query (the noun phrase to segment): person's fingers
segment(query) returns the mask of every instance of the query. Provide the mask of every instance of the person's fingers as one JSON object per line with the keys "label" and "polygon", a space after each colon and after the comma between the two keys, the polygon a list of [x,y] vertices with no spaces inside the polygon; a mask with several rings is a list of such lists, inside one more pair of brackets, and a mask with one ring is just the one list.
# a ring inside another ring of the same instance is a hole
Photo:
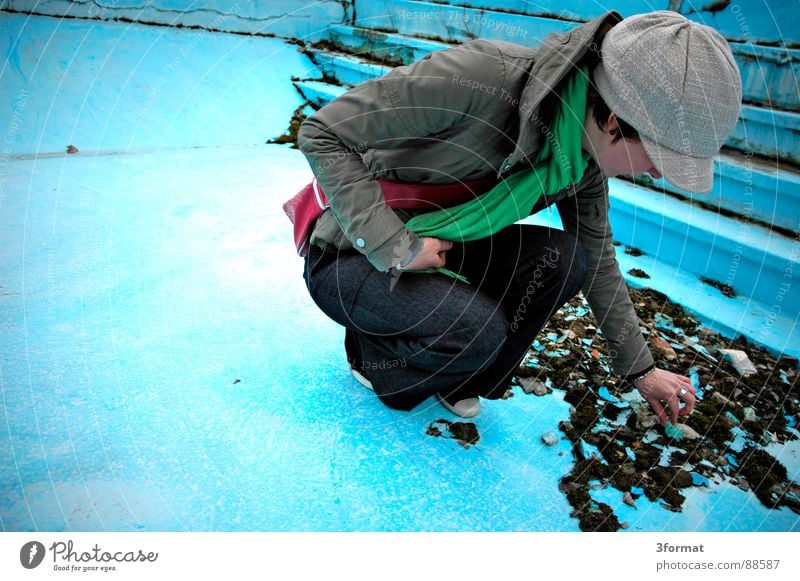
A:
{"label": "person's fingers", "polygon": [[677,424],[677,421],[680,410],[680,406],[679,401],[677,395],[670,397],[667,401],[670,410],[671,422],[673,425]]}
{"label": "person's fingers", "polygon": [[647,398],[647,400],[653,410],[656,414],[660,423],[663,425],[665,425],[667,421],[667,417],[663,406],[660,401],[654,398]]}
{"label": "person's fingers", "polygon": [[446,252],[451,249],[453,245],[452,241],[444,240],[437,239],[438,247],[436,251],[437,258],[440,262],[437,267],[440,268],[445,266],[446,260]]}
{"label": "person's fingers", "polygon": [[681,410],[680,415],[686,416],[690,415],[694,408],[696,404],[696,398],[694,394],[688,391],[683,398],[684,406]]}

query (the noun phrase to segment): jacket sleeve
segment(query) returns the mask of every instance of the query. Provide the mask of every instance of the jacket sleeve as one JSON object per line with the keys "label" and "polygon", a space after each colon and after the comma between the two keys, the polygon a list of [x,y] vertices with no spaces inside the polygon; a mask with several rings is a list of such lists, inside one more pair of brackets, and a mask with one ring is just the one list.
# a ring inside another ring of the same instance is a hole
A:
{"label": "jacket sleeve", "polygon": [[499,91],[505,78],[498,48],[486,42],[475,41],[452,49],[434,52],[413,64],[396,68],[383,77],[357,85],[303,121],[298,133],[298,143],[329,200],[331,211],[348,239],[378,270],[385,271],[399,264],[418,243],[418,239],[385,203],[381,189],[360,156],[369,150],[422,146],[466,117],[480,115],[481,109],[498,101],[489,93]]}
{"label": "jacket sleeve", "polygon": [[593,164],[594,174],[586,180],[577,194],[559,202],[558,208],[565,230],[576,234],[587,254],[588,270],[583,291],[606,340],[616,373],[623,376],[635,374],[653,365],[654,361],[643,335],[625,282],[616,259],[616,252],[612,242],[612,233],[608,217],[609,204],[607,180]]}

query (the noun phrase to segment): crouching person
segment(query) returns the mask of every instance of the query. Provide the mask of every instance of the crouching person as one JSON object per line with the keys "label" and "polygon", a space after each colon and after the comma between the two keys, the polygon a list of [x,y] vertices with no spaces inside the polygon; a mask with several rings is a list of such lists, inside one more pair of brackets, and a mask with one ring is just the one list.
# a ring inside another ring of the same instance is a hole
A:
{"label": "crouching person", "polygon": [[[634,383],[664,424],[692,411],[696,396],[688,378],[659,368],[647,347],[616,259],[608,213],[608,177],[652,174],[694,193],[711,190],[714,158],[737,121],[741,98],[741,79],[727,42],[715,31],[672,12],[656,12],[623,19],[612,11],[562,36],[549,36],[538,50],[500,41],[479,40],[436,53],[354,88],[310,116],[300,127],[298,142],[315,175],[314,193],[324,207],[304,244],[306,283],[312,298],[325,314],[345,328],[345,351],[354,376],[393,409],[410,410],[433,395],[455,414],[470,418],[480,411],[480,399],[501,397],[534,339],[556,310],[582,289],[608,342],[616,373]],[[558,209],[565,230],[517,223],[553,204]]]}

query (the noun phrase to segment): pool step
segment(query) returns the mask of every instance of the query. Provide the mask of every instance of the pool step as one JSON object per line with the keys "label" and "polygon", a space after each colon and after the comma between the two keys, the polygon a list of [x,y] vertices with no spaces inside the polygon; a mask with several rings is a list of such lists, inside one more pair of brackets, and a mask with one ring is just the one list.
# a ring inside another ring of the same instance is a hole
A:
{"label": "pool step", "polygon": [[[692,207],[621,180],[611,179],[609,183],[610,210],[618,263],[628,285],[636,288],[649,287],[665,294],[697,317],[701,323],[731,339],[741,335],[773,352],[800,358],[800,328],[797,324],[798,301],[797,282],[792,282],[800,255],[800,239],[778,235],[758,226],[719,216],[712,212]],[[560,228],[561,222],[556,209],[550,208],[523,220],[527,223]]]}
{"label": "pool step", "polygon": [[654,180],[639,177],[636,181],[657,190],[676,194],[724,214],[734,214],[746,220],[789,231],[800,231],[800,170],[795,166],[744,154],[738,151],[724,149],[715,164],[715,178],[712,190],[707,194],[693,194],[677,188],[664,179]]}
{"label": "pool step", "polygon": [[393,67],[372,62],[356,55],[346,54],[310,48],[305,51],[316,65],[323,77],[332,78],[344,85],[353,86],[388,73]]}
{"label": "pool step", "polygon": [[[663,263],[715,284],[726,292],[768,305],[779,304],[783,312],[800,313],[800,294],[794,270],[800,257],[800,239],[797,234],[787,236],[749,222],[721,215],[631,183],[615,179],[610,181],[611,210],[610,215],[616,240],[636,248]],[[794,285],[793,292],[787,292]]]}

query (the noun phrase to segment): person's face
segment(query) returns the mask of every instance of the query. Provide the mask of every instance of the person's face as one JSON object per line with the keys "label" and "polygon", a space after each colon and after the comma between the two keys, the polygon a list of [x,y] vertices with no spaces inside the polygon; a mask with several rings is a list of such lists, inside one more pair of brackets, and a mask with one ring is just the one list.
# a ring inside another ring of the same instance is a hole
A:
{"label": "person's face", "polygon": [[648,173],[656,179],[663,177],[655,168],[639,139],[621,139],[615,140],[618,130],[618,124],[615,114],[611,112],[605,128],[599,127],[591,114],[587,112],[583,144],[583,148],[590,153],[595,160],[603,174],[607,177],[615,177],[619,176],[628,177],[637,176]]}

